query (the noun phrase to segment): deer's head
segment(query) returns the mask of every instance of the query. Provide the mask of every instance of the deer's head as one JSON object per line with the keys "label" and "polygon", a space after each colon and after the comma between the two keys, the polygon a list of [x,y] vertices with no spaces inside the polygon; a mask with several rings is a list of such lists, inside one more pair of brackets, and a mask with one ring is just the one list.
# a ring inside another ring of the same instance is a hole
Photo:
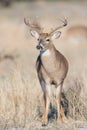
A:
{"label": "deer's head", "polygon": [[61,34],[60,30],[59,32],[58,30],[63,27],[67,25],[67,20],[66,19],[62,20],[61,20],[63,24],[62,25],[57,27],[54,29],[49,33],[44,33],[42,28],[41,28],[40,24],[36,23],[30,23],[30,21],[29,20],[24,18],[24,21],[27,26],[29,26],[31,35],[37,39],[38,43],[39,44],[35,47],[41,51],[45,51],[50,48],[50,47],[53,43],[52,42],[53,40],[59,38]]}

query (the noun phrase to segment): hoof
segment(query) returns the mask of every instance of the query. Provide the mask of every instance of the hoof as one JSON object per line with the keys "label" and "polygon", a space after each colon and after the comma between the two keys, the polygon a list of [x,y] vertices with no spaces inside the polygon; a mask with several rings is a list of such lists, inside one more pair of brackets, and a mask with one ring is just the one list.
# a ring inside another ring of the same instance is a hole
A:
{"label": "hoof", "polygon": [[42,126],[47,126],[48,122],[48,119],[46,117],[45,119],[43,115],[42,120]]}
{"label": "hoof", "polygon": [[61,123],[59,124],[63,123],[62,118],[59,118],[57,119],[58,123]]}
{"label": "hoof", "polygon": [[68,123],[68,119],[65,117],[62,118],[63,123]]}
{"label": "hoof", "polygon": [[47,126],[47,123],[43,123],[42,125],[43,127]]}

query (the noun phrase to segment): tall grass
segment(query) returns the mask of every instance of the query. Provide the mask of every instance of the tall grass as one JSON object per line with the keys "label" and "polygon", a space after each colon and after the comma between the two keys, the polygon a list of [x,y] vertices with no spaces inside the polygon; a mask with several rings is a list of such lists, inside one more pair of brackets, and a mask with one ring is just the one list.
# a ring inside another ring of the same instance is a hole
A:
{"label": "tall grass", "polygon": [[[28,76],[28,79],[23,77],[21,74],[21,72],[17,70],[13,70],[9,76],[4,78],[5,79],[1,79],[0,84],[1,85],[0,90],[0,122],[6,123],[3,125],[9,126],[14,125],[15,127],[18,126],[24,127],[26,125],[26,121],[31,121],[37,117],[37,113],[38,101],[39,101],[38,97],[38,93],[39,91],[35,88],[34,87],[37,81],[36,82],[34,78],[32,84],[30,79]],[[1,124],[2,126],[2,123]]]}
{"label": "tall grass", "polygon": [[[7,128],[20,127],[25,128],[29,128],[29,124],[32,122],[41,120],[42,110],[43,103],[42,96],[42,92],[40,88],[39,82],[38,82],[37,78],[31,79],[30,75],[28,75],[24,76],[17,67],[16,69],[12,69],[10,73],[1,79],[0,80],[0,126],[3,130]],[[73,120],[71,122],[77,120],[77,121],[79,120],[81,124],[81,121],[84,122],[87,120],[87,114],[86,116],[87,111],[87,107],[86,100],[81,97],[81,93],[83,85],[83,82],[78,79],[75,79],[73,78],[71,83],[71,78],[68,82],[68,89],[64,92],[65,96],[66,97],[61,97],[63,98],[63,100],[67,99],[68,103],[67,112],[68,119],[69,118]],[[54,110],[56,113],[56,107],[55,103],[53,103]],[[67,125],[66,129],[68,129],[71,127]],[[50,121],[55,120],[50,117],[50,118]],[[73,126],[72,124],[70,125]],[[65,107],[64,109],[66,109]],[[54,124],[53,125],[54,127]]]}

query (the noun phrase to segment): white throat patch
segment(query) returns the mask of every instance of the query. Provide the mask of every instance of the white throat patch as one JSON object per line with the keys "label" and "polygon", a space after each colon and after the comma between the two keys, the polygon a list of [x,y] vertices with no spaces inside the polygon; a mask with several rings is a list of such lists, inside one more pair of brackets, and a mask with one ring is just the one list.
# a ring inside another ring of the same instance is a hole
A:
{"label": "white throat patch", "polygon": [[50,50],[46,50],[42,55],[44,56],[48,56],[52,54],[51,53]]}

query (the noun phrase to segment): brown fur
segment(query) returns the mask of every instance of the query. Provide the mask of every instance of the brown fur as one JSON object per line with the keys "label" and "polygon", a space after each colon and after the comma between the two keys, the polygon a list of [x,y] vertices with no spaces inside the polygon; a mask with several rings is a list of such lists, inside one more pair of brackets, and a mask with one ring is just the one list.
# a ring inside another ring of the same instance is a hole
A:
{"label": "brown fur", "polygon": [[[57,50],[56,50],[55,46],[51,43],[49,47],[48,46],[47,49],[49,48],[49,49],[51,53],[49,56],[43,56],[43,54],[38,56],[36,63],[36,67],[38,76],[40,83],[40,85],[43,80],[45,84],[45,90],[44,94],[46,99],[49,100],[50,100],[50,98],[49,94],[47,96],[47,93],[48,93],[46,89],[46,85],[48,84],[52,85],[50,84],[54,84],[56,86],[54,87],[59,87],[59,85],[61,85],[61,89],[58,95],[57,96],[57,103],[59,106],[60,102],[62,87],[63,83],[65,78],[67,74],[68,68],[68,63],[65,57]],[[44,100],[46,105],[45,104],[45,108],[44,109],[42,121],[43,125],[46,125],[47,123],[47,115],[48,111],[46,111],[46,106],[48,107],[49,105],[49,101]],[[66,121],[65,115],[63,109],[61,105],[60,106],[60,110],[58,110],[59,114],[58,112],[58,119],[59,123],[61,121]],[[45,38],[47,37],[44,34]]]}
{"label": "brown fur", "polygon": [[58,79],[59,80],[61,81],[65,79],[68,69],[68,64],[66,59],[59,51],[58,52],[54,46],[52,47],[54,48],[50,48],[51,53],[50,57],[49,55],[48,57],[39,55],[37,59],[36,66],[37,71],[40,76],[39,78],[44,80],[46,83],[46,80],[49,80],[51,82],[57,83]]}

